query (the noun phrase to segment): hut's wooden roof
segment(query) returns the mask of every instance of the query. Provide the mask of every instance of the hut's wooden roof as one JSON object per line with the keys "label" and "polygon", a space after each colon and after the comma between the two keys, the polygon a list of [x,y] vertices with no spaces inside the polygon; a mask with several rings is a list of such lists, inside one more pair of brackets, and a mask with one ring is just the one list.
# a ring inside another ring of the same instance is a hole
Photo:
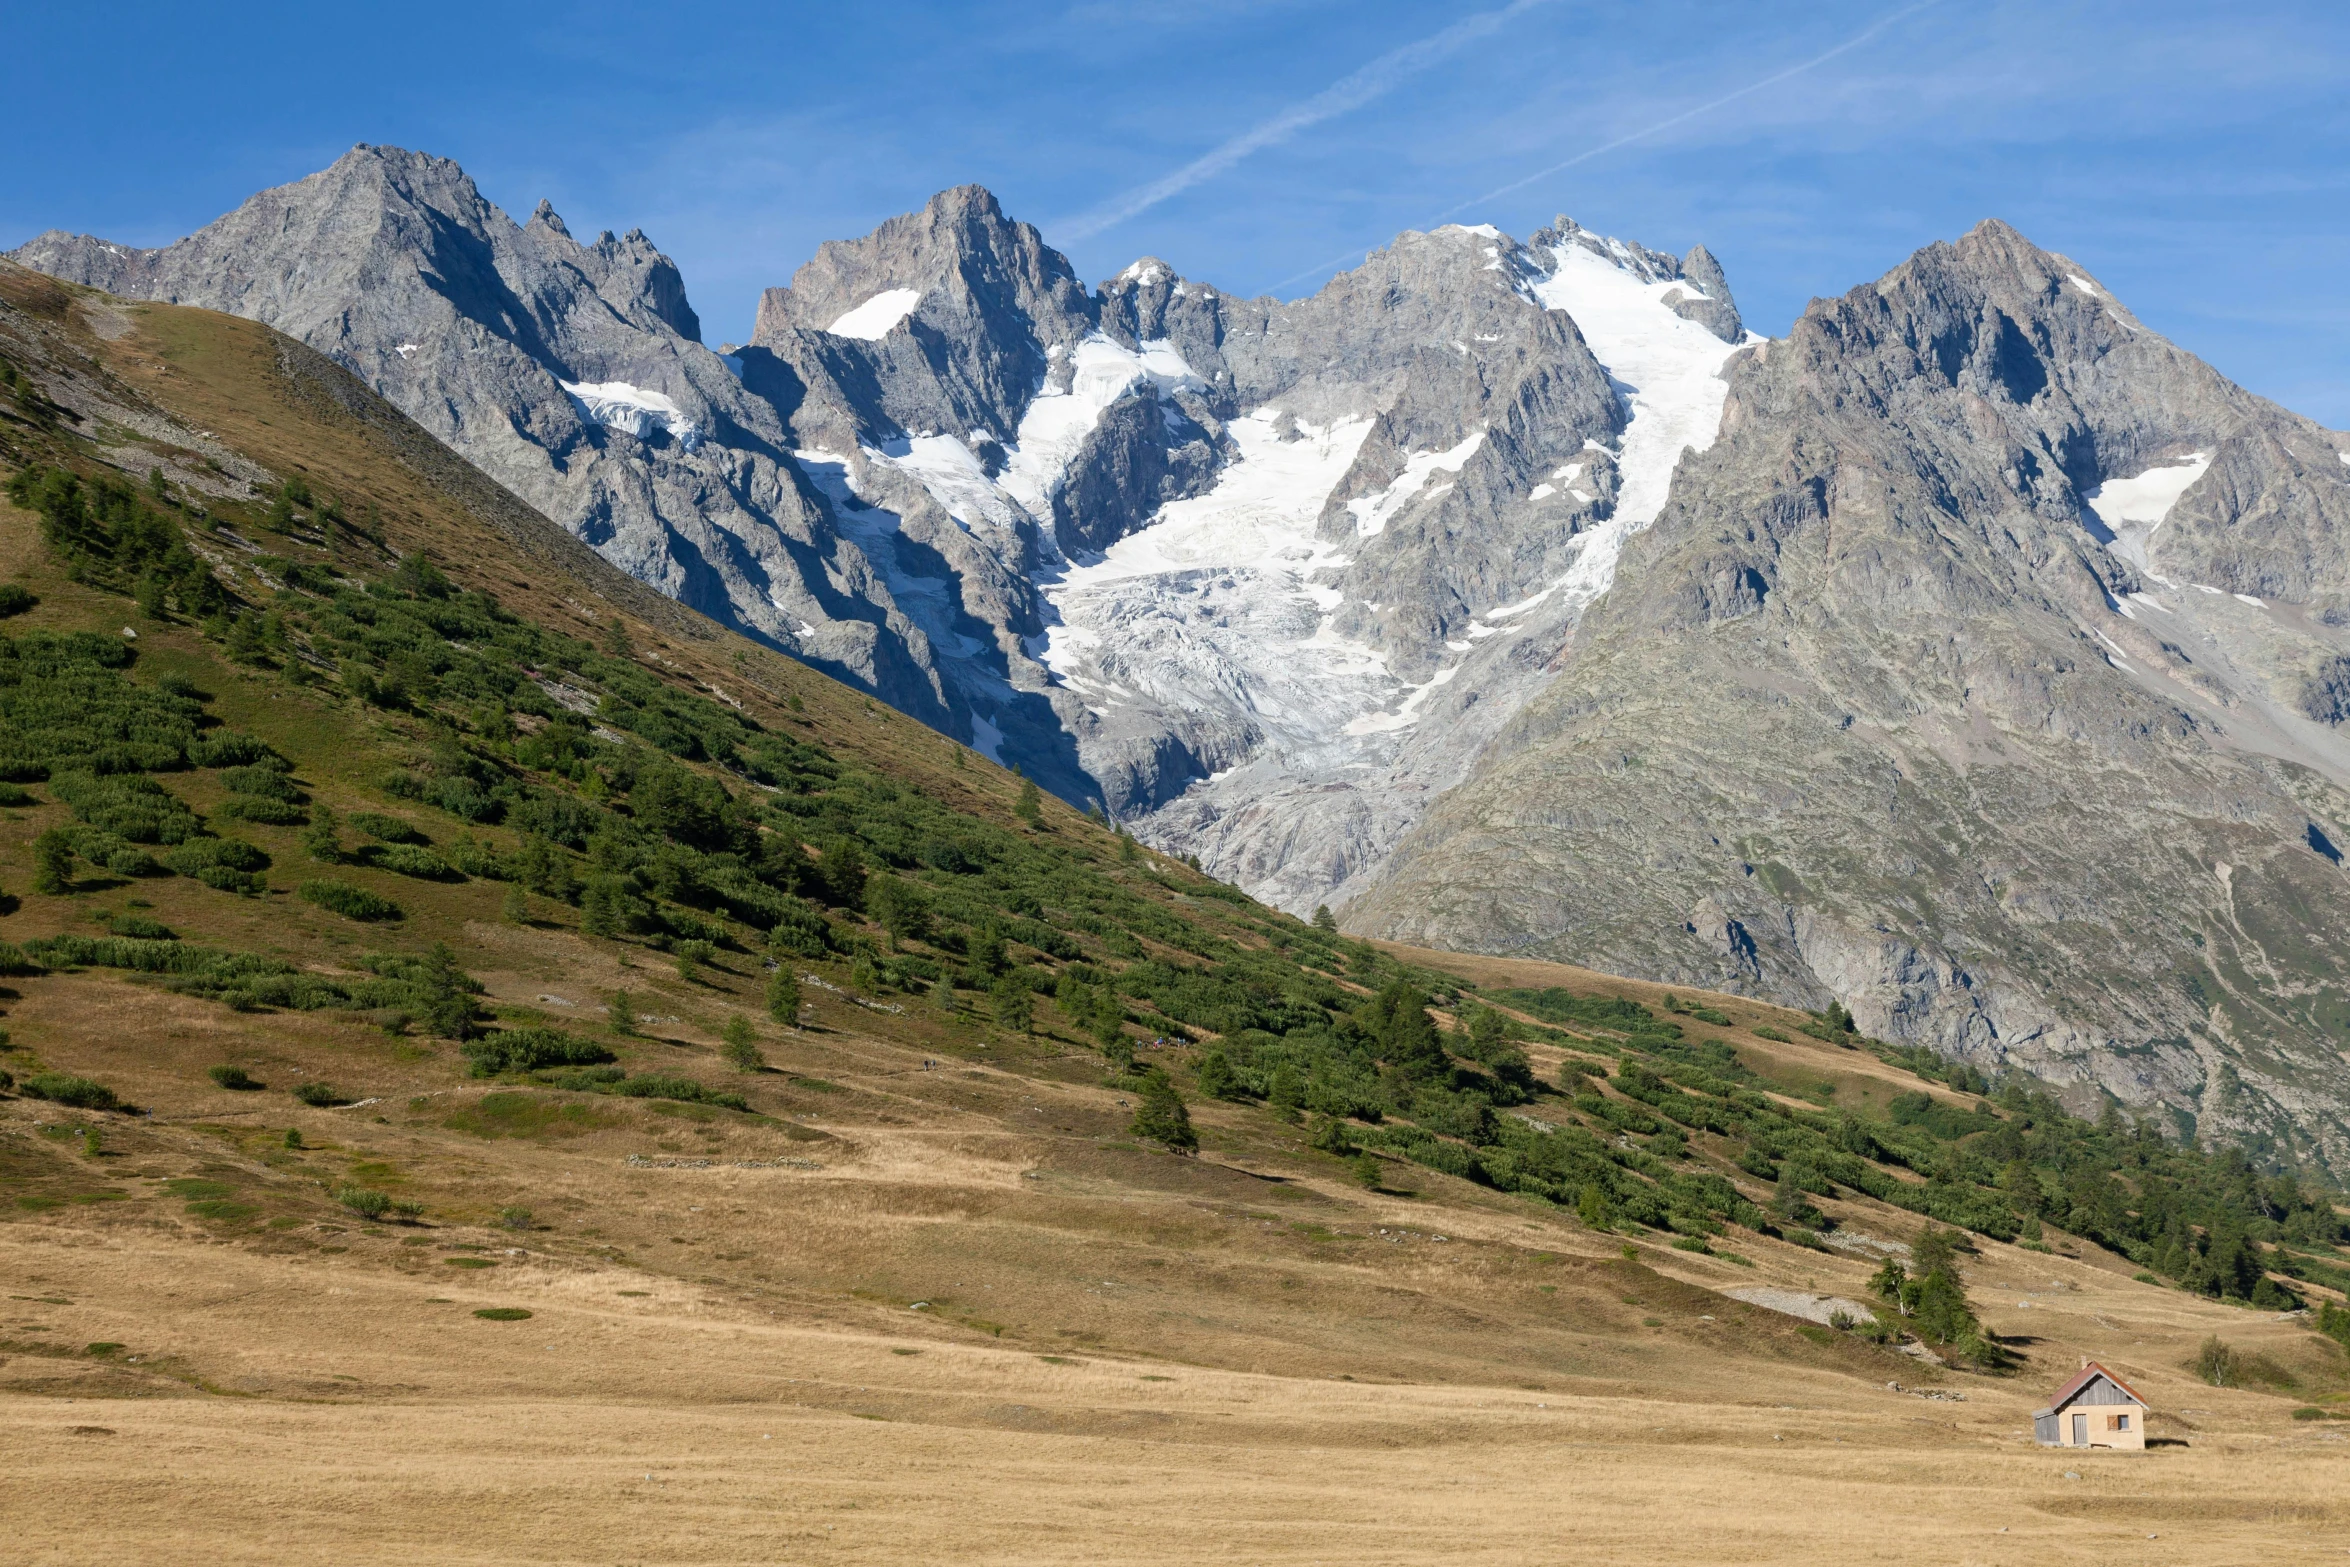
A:
{"label": "hut's wooden roof", "polygon": [[2035,1413],[2046,1414],[2061,1409],[2099,1377],[2103,1377],[2129,1398],[2145,1408],[2148,1402],[2116,1374],[2092,1360],[2056,1394],[2047,1409]]}

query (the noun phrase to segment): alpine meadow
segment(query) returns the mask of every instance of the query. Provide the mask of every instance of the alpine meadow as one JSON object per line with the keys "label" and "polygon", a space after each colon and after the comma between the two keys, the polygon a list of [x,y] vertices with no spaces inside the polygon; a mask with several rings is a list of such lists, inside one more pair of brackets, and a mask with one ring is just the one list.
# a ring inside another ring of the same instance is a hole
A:
{"label": "alpine meadow", "polygon": [[[1235,293],[1146,254],[1097,285],[986,186],[958,183],[773,275],[746,340],[708,346],[682,267],[640,230],[582,241],[548,201],[518,223],[446,157],[367,142],[166,245],[51,230],[0,256],[0,1452],[15,1548],[27,1562],[2105,1562],[2339,1561],[2350,1518],[2350,437],[2250,391],[2146,324],[2091,267],[1990,218],[1764,332],[1732,292],[1735,245],[1656,249],[1558,216],[1520,239],[1487,222],[1410,229],[1296,298]],[[1085,241],[1523,25],[1515,5],[1380,58],[1261,132],[1066,226]]]}

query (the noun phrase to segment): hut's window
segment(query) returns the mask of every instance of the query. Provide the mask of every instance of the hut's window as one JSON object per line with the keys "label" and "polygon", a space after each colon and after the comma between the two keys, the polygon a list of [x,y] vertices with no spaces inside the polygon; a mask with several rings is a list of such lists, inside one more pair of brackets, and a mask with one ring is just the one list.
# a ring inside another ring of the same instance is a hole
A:
{"label": "hut's window", "polygon": [[2117,1431],[2126,1431],[2130,1429],[2130,1416],[2126,1413],[2113,1415],[2111,1422],[2111,1428]]}

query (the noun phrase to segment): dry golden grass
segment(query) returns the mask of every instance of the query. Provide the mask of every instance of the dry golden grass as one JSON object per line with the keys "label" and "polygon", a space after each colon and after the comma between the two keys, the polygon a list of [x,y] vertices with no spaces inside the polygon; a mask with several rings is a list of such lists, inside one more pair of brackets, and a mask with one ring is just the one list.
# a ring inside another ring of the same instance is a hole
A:
{"label": "dry golden grass", "polygon": [[[2030,1357],[2013,1379],[1947,1374],[1713,1293],[1750,1282],[1856,1294],[1870,1264],[1737,1235],[1756,1267],[1594,1235],[1550,1211],[1427,1175],[1418,1195],[1370,1194],[1249,1112],[1203,1106],[1206,1155],[1179,1161],[1125,1143],[1114,1090],[937,1055],[841,1026],[768,1037],[771,1123],[698,1108],[580,1099],[578,1123],[483,1120],[494,1085],[465,1086],[378,1036],[251,1045],[327,1059],[380,1102],[327,1112],[192,1085],[204,1009],[81,975],[28,1011],[63,1065],[103,1073],[155,1113],[108,1129],[99,1155],[41,1131],[81,1121],[48,1105],[4,1106],[0,1178],[40,1206],[1,1224],[0,1437],[21,1559],[497,1562],[858,1560],[1379,1562],[1568,1560],[1811,1561],[2337,1560],[2350,1511],[2343,1426],[2289,1420],[2295,1402],[2341,1385],[2341,1357],[2298,1326],[2131,1282],[2114,1258],[2057,1236],[2063,1256],[1987,1244],[1967,1273],[1986,1320]],[[2159,1446],[2147,1455],[2059,1455],[2030,1444],[2027,1414],[2086,1355],[2104,1360],[2154,1398]],[[484,952],[512,955],[513,982],[568,993],[608,974],[609,957],[567,936],[498,930]],[[2298,1397],[2203,1387],[2183,1368],[2212,1331],[2301,1375]],[[368,1225],[335,1213],[321,1189],[351,1177],[427,1201],[424,1226]],[[219,1181],[254,1211],[223,1222],[194,1215],[167,1179]],[[1907,1236],[1915,1220],[1858,1201],[1834,1205],[1847,1232]],[[527,1233],[494,1222],[509,1203],[536,1210]],[[525,1322],[475,1318],[496,1305],[529,1309]],[[698,1058],[701,1043],[637,1045]]]}

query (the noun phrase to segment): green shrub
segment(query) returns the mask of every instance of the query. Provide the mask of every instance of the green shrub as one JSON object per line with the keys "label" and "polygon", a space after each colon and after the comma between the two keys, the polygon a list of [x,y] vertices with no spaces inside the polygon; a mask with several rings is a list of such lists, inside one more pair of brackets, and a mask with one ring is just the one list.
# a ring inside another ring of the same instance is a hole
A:
{"label": "green shrub", "polygon": [[120,1101],[113,1091],[95,1080],[54,1072],[41,1072],[30,1075],[19,1084],[19,1092],[30,1098],[53,1102],[75,1108],[103,1111],[122,1109]]}
{"label": "green shrub", "polygon": [[529,1319],[533,1314],[527,1309],[510,1307],[479,1308],[472,1313],[478,1318],[493,1321],[517,1321]]}
{"label": "green shrub", "polygon": [[267,798],[289,803],[298,803],[303,795],[287,773],[278,768],[262,765],[228,767],[220,776],[224,788],[234,794]]}
{"label": "green shrub", "polygon": [[521,1231],[527,1231],[533,1228],[534,1222],[533,1210],[527,1206],[509,1205],[500,1210],[499,1221],[506,1228]]}
{"label": "green shrub", "polygon": [[406,844],[392,844],[373,847],[362,852],[361,857],[375,867],[418,879],[441,881],[462,880],[461,874],[430,849]]}
{"label": "green shrub", "polygon": [[431,841],[421,830],[405,820],[381,813],[363,811],[350,813],[344,820],[352,830],[377,839],[385,844],[427,845]]}
{"label": "green shrub", "polygon": [[785,894],[779,897],[780,906],[769,936],[769,948],[778,955],[820,959],[828,956],[830,926],[813,906],[798,897]]}
{"label": "green shrub", "polygon": [[263,825],[290,826],[305,825],[309,820],[309,814],[299,806],[281,800],[257,797],[232,797],[214,810],[212,815],[221,819],[245,821]]}
{"label": "green shrub", "polygon": [[111,833],[130,843],[178,845],[202,832],[202,823],[183,801],[146,777],[134,772],[100,776],[87,772],[64,772],[50,778],[50,792],[71,809],[76,819]]}
{"label": "green shrub", "polygon": [[551,1029],[526,1028],[498,1031],[468,1041],[461,1047],[475,1077],[489,1077],[505,1071],[535,1071],[564,1066],[585,1066],[614,1061],[614,1054],[604,1046]]}
{"label": "green shrub", "polygon": [[19,584],[0,584],[0,618],[7,618],[24,613],[32,608],[39,602],[36,596]]}
{"label": "green shrub", "polygon": [[21,808],[39,804],[38,798],[15,783],[0,782],[0,807]]}
{"label": "green shrub", "polygon": [[108,927],[115,936],[124,939],[158,941],[177,941],[177,931],[152,918],[136,914],[117,914],[109,920]]}
{"label": "green shrub", "polygon": [[696,1081],[679,1075],[645,1074],[612,1084],[607,1091],[623,1097],[660,1099],[689,1103],[705,1103],[737,1110],[748,1110],[748,1103],[740,1093],[710,1089]]}
{"label": "green shrub", "polygon": [[258,893],[266,887],[258,874],[271,863],[267,853],[242,840],[211,837],[191,838],[166,853],[164,863],[172,870],[220,890],[242,893]]}
{"label": "green shrub", "polygon": [[224,1064],[210,1067],[207,1074],[216,1085],[225,1090],[238,1091],[252,1091],[264,1089],[267,1085],[254,1078],[241,1066]]}
{"label": "green shrub", "polygon": [[351,1102],[326,1083],[308,1082],[296,1086],[291,1092],[293,1097],[303,1104],[321,1108],[340,1106]]}
{"label": "green shrub", "polygon": [[1756,1025],[1751,1031],[1759,1037],[1781,1043],[1792,1043],[1790,1036],[1779,1030],[1768,1025]]}
{"label": "green shrub", "polygon": [[298,890],[301,898],[329,911],[357,921],[370,922],[403,919],[404,912],[398,904],[375,893],[348,883],[325,879],[302,882]]}
{"label": "green shrub", "polygon": [[345,1184],[334,1192],[334,1200],[349,1211],[369,1220],[378,1220],[393,1208],[393,1199],[382,1191]]}

